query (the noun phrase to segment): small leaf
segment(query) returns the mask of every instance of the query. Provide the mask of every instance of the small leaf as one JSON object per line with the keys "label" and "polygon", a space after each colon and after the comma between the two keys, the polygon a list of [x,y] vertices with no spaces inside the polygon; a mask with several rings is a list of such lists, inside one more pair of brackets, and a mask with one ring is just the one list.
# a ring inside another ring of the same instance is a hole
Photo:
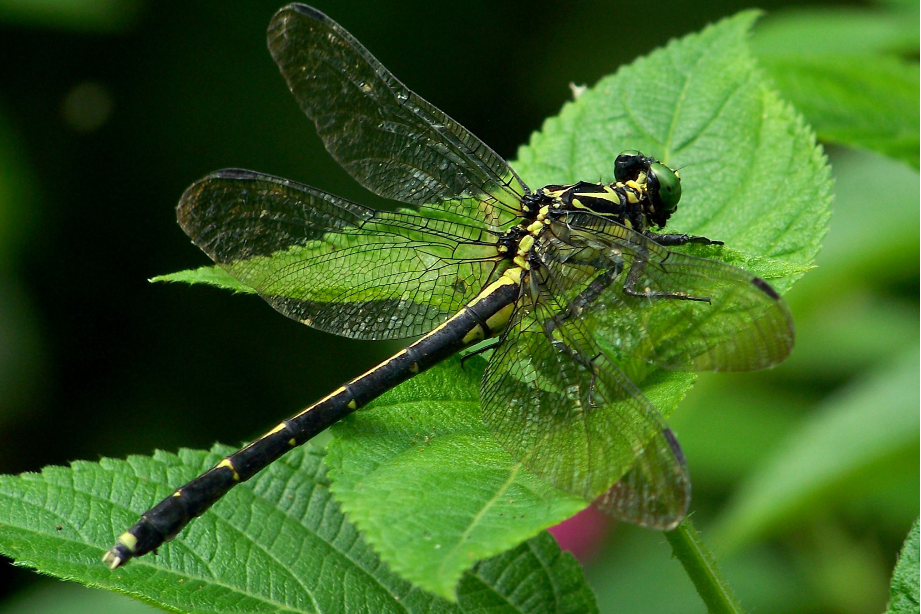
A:
{"label": "small leaf", "polygon": [[[177,456],[160,452],[151,457],[132,457],[126,461],[105,459],[98,463],[78,462],[70,468],[48,467],[40,474],[0,477],[0,551],[20,564],[54,576],[120,592],[169,610],[194,613],[239,612],[401,612],[508,612],[594,612],[594,603],[575,560],[560,552],[549,535],[539,536],[498,558],[483,562],[463,577],[458,593],[459,605],[418,590],[389,571],[362,540],[357,530],[344,517],[329,493],[321,453],[307,446],[293,451],[251,481],[235,489],[171,543],[115,572],[100,563],[101,552],[153,501],[169,494],[174,485],[188,480],[218,461],[230,449],[220,446],[209,452],[184,450]],[[535,594],[543,594],[545,599],[530,601]]]}
{"label": "small leaf", "polygon": [[851,386],[832,398],[779,448],[765,465],[748,479],[711,533],[724,552],[737,548],[778,525],[790,521],[817,499],[833,496],[842,483],[893,454],[916,449],[918,425],[918,351],[916,347],[901,356],[887,369]]}
{"label": "small leaf", "polygon": [[917,614],[919,610],[919,522],[917,519],[911,528],[905,541],[893,574],[890,593],[890,599],[887,609],[887,614]]}

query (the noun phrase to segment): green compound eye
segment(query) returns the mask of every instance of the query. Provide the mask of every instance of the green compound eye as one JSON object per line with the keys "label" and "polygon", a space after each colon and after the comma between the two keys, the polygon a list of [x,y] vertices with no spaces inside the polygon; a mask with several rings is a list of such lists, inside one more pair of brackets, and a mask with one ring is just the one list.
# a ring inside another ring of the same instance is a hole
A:
{"label": "green compound eye", "polygon": [[655,203],[661,206],[666,213],[671,213],[675,211],[681,196],[681,188],[680,179],[676,173],[671,169],[660,163],[654,163],[649,165],[649,174],[648,183],[650,187],[650,193]]}

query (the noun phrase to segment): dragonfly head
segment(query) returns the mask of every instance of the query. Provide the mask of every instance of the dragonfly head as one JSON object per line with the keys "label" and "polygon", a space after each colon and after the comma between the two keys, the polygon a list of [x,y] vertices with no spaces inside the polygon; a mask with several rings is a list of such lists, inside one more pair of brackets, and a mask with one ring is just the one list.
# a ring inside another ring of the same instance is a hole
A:
{"label": "dragonfly head", "polygon": [[614,170],[615,180],[619,182],[636,181],[642,181],[644,176],[648,199],[645,214],[650,222],[660,227],[664,227],[669,217],[676,211],[681,195],[680,177],[676,171],[662,164],[655,158],[646,156],[637,150],[627,150],[618,155],[614,164]]}

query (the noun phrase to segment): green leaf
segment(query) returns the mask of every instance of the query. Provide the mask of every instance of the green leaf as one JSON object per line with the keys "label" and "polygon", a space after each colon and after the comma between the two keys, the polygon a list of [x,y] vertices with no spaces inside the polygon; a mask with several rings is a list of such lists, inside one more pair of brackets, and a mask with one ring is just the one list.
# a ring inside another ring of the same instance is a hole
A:
{"label": "green leaf", "polygon": [[878,9],[795,9],[772,16],[759,26],[753,40],[755,53],[783,95],[803,113],[824,141],[877,151],[918,168],[919,131],[918,62],[901,59],[898,55],[918,55],[918,9],[915,5],[904,8]]}
{"label": "green leaf", "polygon": [[917,63],[881,55],[813,55],[797,52],[761,57],[761,62],[785,97],[805,115],[823,141],[849,146],[874,150],[918,168],[919,164],[919,73]]}
{"label": "green leaf", "polygon": [[757,256],[745,253],[728,246],[706,245],[698,245],[690,244],[683,251],[696,256],[721,261],[743,269],[773,283],[783,283],[792,278],[798,278],[806,272],[814,269],[816,265],[811,265],[787,262],[779,259]]}
{"label": "green leaf", "polygon": [[[353,523],[361,528],[369,542],[395,572],[426,589],[449,598],[463,572],[477,560],[496,554],[575,514],[588,504],[580,498],[556,489],[534,476],[497,444],[480,417],[478,390],[486,361],[473,358],[462,365],[460,359],[452,359],[404,383],[335,426],[327,460],[334,493]],[[644,393],[666,416],[673,410],[695,376],[689,373],[667,374],[659,370],[644,382]]]}
{"label": "green leaf", "polygon": [[120,592],[172,611],[196,613],[237,612],[484,612],[583,612],[596,610],[575,559],[560,552],[550,535],[542,534],[503,555],[479,564],[464,576],[458,588],[456,605],[415,588],[388,570],[344,517],[328,490],[321,453],[307,446],[289,454],[248,483],[237,488],[156,555],[147,556],[114,573],[100,563],[100,555],[116,535],[153,501],[169,494],[175,484],[186,481],[215,463],[231,450],[218,446],[211,452],[183,450],[178,456],[159,452],[152,457],[132,457],[126,461],[104,459],[99,463],[77,462],[71,468],[49,467],[39,474],[0,477],[0,551],[20,564],[63,579]]}
{"label": "green leaf", "polygon": [[173,282],[186,283],[191,285],[198,284],[209,285],[240,293],[254,294],[255,290],[239,281],[219,266],[207,266],[194,269],[186,270],[154,277],[149,280],[153,283],[160,282]]}
{"label": "green leaf", "polygon": [[[583,499],[556,489],[531,474],[495,441],[480,417],[478,390],[486,362],[475,358],[462,365],[460,359],[453,359],[416,377],[334,426],[327,463],[330,468],[331,488],[352,522],[361,528],[369,542],[394,571],[423,588],[449,598],[463,572],[480,559],[499,553],[582,510],[587,504]],[[694,376],[689,374],[667,375],[659,372],[645,382],[644,393],[667,415],[674,408]]]}
{"label": "green leaf", "polygon": [[905,8],[884,9],[835,6],[826,8],[808,7],[787,9],[768,15],[755,29],[752,44],[755,54],[761,59],[773,54],[786,55],[793,49],[802,54],[850,56],[866,54],[918,52],[919,39],[917,3],[907,3]]}
{"label": "green leaf", "polygon": [[598,610],[593,593],[585,582],[581,567],[571,554],[561,552],[554,538],[546,531],[502,554],[480,562],[464,575],[458,588],[457,597],[461,612],[479,614],[513,612],[533,614],[553,613],[566,614],[596,614]]}
{"label": "green leaf", "polygon": [[891,585],[890,598],[887,609],[887,614],[917,614],[919,610],[919,521],[916,519],[905,541],[893,574]]}
{"label": "green leaf", "polygon": [[899,453],[917,456],[919,350],[915,347],[901,356],[885,369],[850,386],[831,398],[782,445],[762,468],[751,475],[710,533],[723,552],[734,550],[783,523],[802,522],[801,515],[817,500],[834,497],[847,481],[869,475],[884,461]]}
{"label": "green leaf", "polygon": [[486,364],[480,359],[463,365],[457,359],[412,379],[333,428],[334,438],[328,457],[333,491],[352,521],[362,528],[369,542],[398,574],[431,591],[450,598],[462,573],[480,559],[505,550],[580,511],[587,503],[580,498],[557,490],[530,474],[496,442],[480,418],[478,387]]}

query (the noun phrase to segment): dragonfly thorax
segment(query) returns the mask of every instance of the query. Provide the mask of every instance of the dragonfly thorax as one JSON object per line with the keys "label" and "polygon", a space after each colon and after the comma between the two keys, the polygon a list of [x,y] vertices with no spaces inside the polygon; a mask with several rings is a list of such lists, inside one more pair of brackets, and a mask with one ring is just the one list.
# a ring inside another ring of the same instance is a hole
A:
{"label": "dragonfly thorax", "polygon": [[515,265],[525,271],[530,270],[535,259],[536,247],[540,244],[541,236],[545,231],[553,218],[550,207],[545,205],[539,210],[535,219],[526,218],[522,223],[509,229],[497,242],[497,250],[499,254],[513,261]]}
{"label": "dragonfly thorax", "polygon": [[640,181],[632,180],[607,184],[601,183],[580,182],[568,185],[549,185],[538,191],[550,205],[550,214],[558,216],[566,212],[586,212],[608,218],[642,233],[650,224],[648,217],[651,203],[646,189],[645,176],[640,176]]}
{"label": "dragonfly thorax", "polygon": [[521,199],[521,216],[528,220],[564,215],[568,212],[583,211],[611,219],[638,232],[644,232],[651,226],[664,227],[676,209],[681,196],[681,180],[677,171],[638,151],[631,150],[623,152],[616,157],[614,165],[615,182],[606,184],[581,181],[575,184],[559,185],[548,185],[536,191],[525,194]]}

